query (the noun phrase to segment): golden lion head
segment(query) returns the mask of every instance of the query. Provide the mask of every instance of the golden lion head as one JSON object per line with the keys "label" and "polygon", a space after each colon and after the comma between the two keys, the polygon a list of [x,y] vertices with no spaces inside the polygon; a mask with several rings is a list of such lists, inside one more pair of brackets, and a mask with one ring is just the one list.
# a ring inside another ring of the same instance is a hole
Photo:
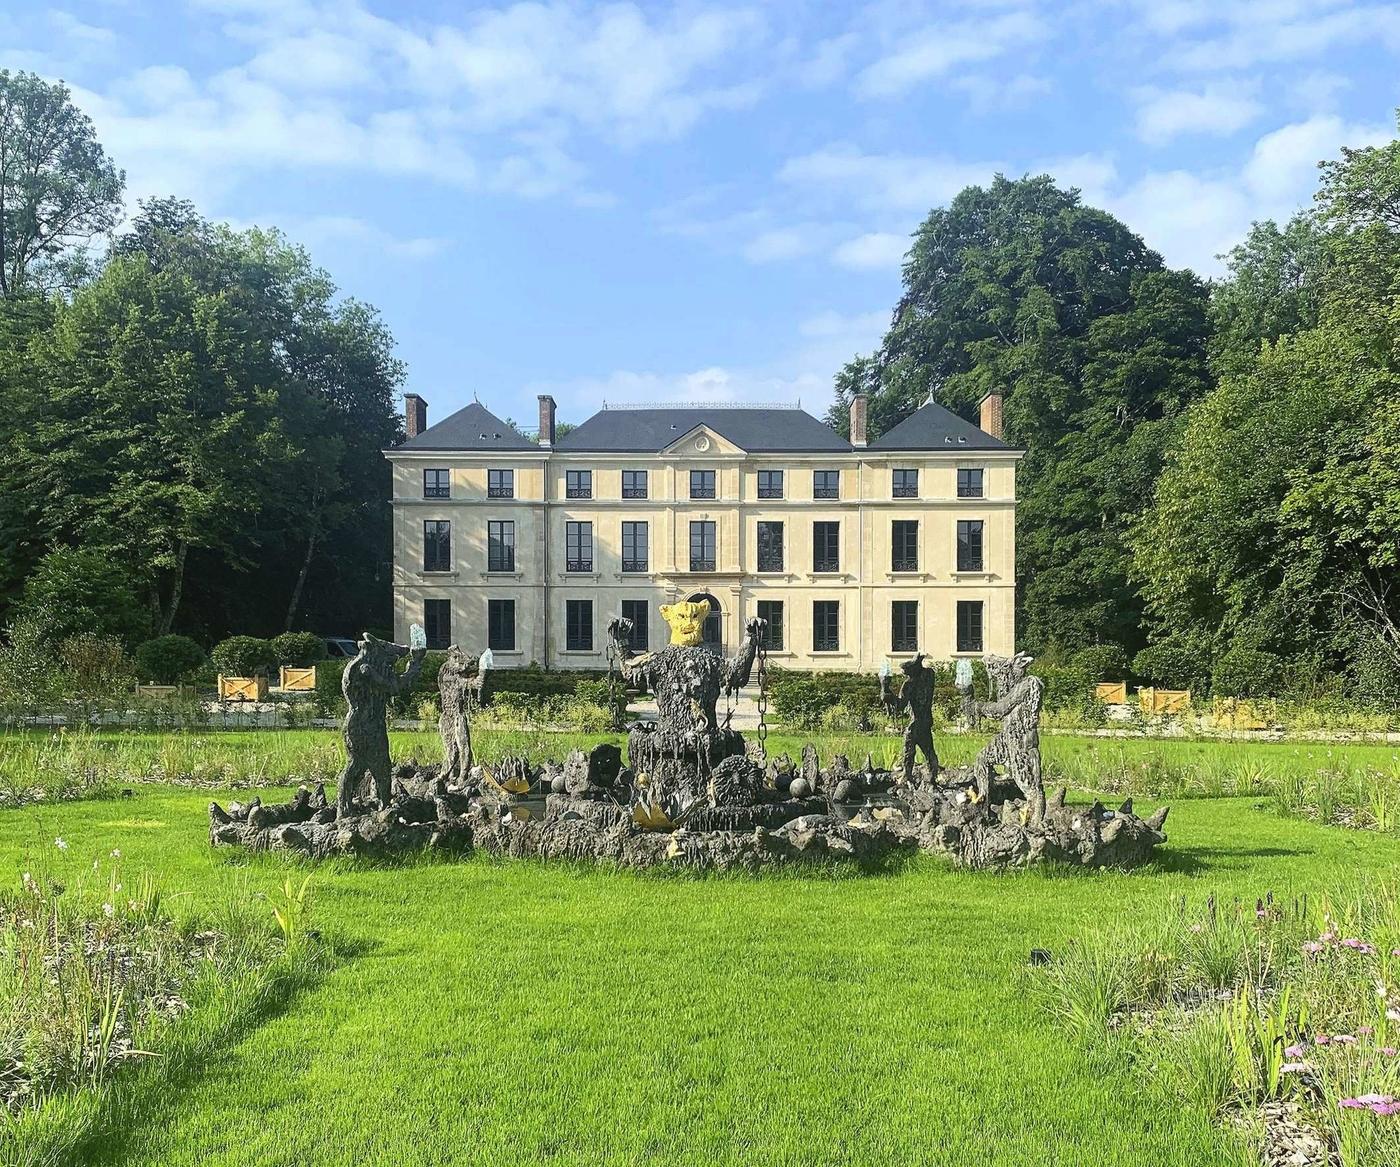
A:
{"label": "golden lion head", "polygon": [[670,644],[682,646],[697,646],[701,644],[704,621],[711,611],[709,601],[704,600],[697,602],[686,601],[660,607],[660,614],[671,630]]}

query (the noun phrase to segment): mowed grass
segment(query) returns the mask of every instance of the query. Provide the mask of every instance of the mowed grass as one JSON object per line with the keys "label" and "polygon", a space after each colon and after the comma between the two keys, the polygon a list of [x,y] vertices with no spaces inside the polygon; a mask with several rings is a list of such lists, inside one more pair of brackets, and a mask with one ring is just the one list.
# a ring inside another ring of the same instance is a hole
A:
{"label": "mowed grass", "polygon": [[[1123,1076],[1121,1062],[1091,1055],[1029,998],[1027,955],[1152,911],[1176,896],[1291,894],[1400,868],[1400,840],[1261,814],[1249,800],[1223,799],[1177,805],[1162,866],[1132,874],[1040,873],[996,876],[954,872],[927,858],[885,876],[692,879],[482,860],[373,868],[336,863],[314,868],[314,921],[339,955],[334,967],[230,1046],[179,1077],[174,1088],[143,1096],[120,1127],[90,1144],[84,1162],[111,1164],[699,1164],[1216,1165],[1244,1160],[1206,1114],[1180,1105],[1167,1083]],[[147,868],[212,911],[231,888],[273,887],[298,866],[271,856],[249,859],[210,849],[205,834],[207,793],[141,785],[131,798],[35,806],[0,813],[0,854],[13,872],[39,847],[75,869],[119,846],[131,871]]]}

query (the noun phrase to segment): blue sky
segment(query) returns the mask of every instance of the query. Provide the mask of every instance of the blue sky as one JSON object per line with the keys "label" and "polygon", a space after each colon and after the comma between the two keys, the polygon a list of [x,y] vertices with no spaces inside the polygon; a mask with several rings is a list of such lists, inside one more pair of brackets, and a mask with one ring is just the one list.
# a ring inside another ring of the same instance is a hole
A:
{"label": "blue sky", "polygon": [[1311,197],[1318,159],[1391,137],[1400,96],[1400,6],[1278,0],[1153,0],[735,4],[450,3],[373,0],[95,0],[53,6],[11,0],[0,6],[0,65],[66,79],[128,180],[129,201],[155,193],[189,196],[211,217],[283,228],[350,293],[380,307],[433,420],[477,396],[496,412],[532,422],[536,392],[554,392],[565,418],[582,421],[601,401],[796,400],[820,414],[835,370],[879,338],[899,291],[899,263],[910,233],[931,207],[995,173],[1048,172],[1120,216],[1172,263],[1208,274],[1254,218],[1285,217]]}

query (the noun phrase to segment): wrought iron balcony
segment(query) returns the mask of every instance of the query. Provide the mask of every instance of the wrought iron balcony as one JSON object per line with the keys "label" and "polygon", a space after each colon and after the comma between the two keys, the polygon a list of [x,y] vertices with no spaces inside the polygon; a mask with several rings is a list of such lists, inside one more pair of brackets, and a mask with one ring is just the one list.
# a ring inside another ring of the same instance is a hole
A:
{"label": "wrought iron balcony", "polygon": [[593,561],[590,557],[589,559],[570,559],[566,561],[566,571],[573,573],[591,573],[593,570]]}

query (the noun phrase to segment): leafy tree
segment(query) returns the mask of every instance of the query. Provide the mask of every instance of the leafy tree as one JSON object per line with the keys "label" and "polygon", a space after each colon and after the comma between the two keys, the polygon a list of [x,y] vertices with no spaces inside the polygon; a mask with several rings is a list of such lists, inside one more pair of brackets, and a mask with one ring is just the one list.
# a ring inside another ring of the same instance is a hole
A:
{"label": "leafy tree", "polygon": [[62,282],[61,261],[71,250],[112,229],[120,215],[124,176],[105,156],[88,118],[72,103],[70,91],[61,83],[48,83],[33,73],[0,71],[0,296],[8,296],[47,282]]}
{"label": "leafy tree", "polygon": [[911,413],[931,396],[970,418],[988,390],[1004,391],[1007,438],[1028,450],[1018,470],[1018,571],[1023,581],[1021,634],[1030,645],[1074,650],[1099,643],[1140,646],[1140,602],[1129,574],[1131,554],[1125,538],[1131,519],[1145,504],[1186,405],[1208,389],[1206,289],[1192,274],[1165,270],[1160,257],[1111,214],[1083,205],[1077,191],[1059,189],[1048,176],[1010,180],[999,175],[989,187],[968,187],[948,207],[933,210],[917,232],[904,273],[905,291],[878,355],[850,362],[838,377],[831,422],[844,428],[851,398],[859,391],[871,394],[870,429],[874,437]]}
{"label": "leafy tree", "polygon": [[26,581],[17,615],[38,621],[47,640],[55,647],[72,638],[85,636],[131,643],[147,630],[148,617],[130,586],[129,579],[121,565],[99,550],[61,547],[46,554]]}
{"label": "leafy tree", "polygon": [[166,684],[175,684],[185,679],[202,667],[207,658],[202,648],[191,638],[178,634],[170,634],[144,642],[138,646],[133,656],[138,680]]}

